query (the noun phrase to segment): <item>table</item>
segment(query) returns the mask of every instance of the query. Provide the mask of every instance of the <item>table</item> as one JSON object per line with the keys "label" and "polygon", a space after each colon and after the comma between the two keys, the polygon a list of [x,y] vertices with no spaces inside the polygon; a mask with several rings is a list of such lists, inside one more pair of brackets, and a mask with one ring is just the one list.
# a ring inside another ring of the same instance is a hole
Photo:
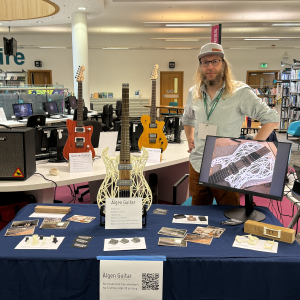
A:
{"label": "table", "polygon": [[[93,172],[77,173],[70,173],[68,163],[51,163],[44,161],[38,161],[36,173],[39,173],[43,175],[47,178],[56,182],[57,186],[61,186],[86,182],[95,182],[104,179],[106,174],[105,166],[101,158],[99,158],[94,160],[93,168]],[[0,181],[0,192],[23,191],[27,191],[35,196],[38,202],[47,203],[53,203],[54,187],[56,186],[51,182],[45,180],[39,175],[35,174],[25,181],[13,181],[6,180]],[[185,174],[188,172],[188,167],[189,153],[187,153],[188,146],[186,141],[180,144],[169,144],[166,150],[164,151],[162,161],[159,163],[150,163],[146,164],[145,171],[150,171],[167,167],[174,168],[181,163],[186,163],[187,167],[182,169],[182,168],[174,172],[164,171],[169,173],[168,180],[171,180],[171,186]],[[51,168],[57,168],[60,172],[58,176],[53,176],[48,173]],[[142,155],[139,153],[135,153],[132,155]],[[176,176],[172,181],[172,176],[176,175]],[[99,189],[99,185],[94,188]],[[172,200],[170,195],[170,197],[170,203]],[[172,192],[172,187],[169,188]],[[92,196],[92,190],[91,192],[91,198]]]}
{"label": "table", "polygon": [[259,122],[253,122],[252,120],[251,125],[251,127],[247,127],[247,123],[245,121],[243,124],[241,128],[241,135],[243,136],[247,134],[252,132],[253,131],[254,133],[259,131],[259,130],[261,127],[261,123]]}
{"label": "table", "polygon": [[[176,114],[178,115],[178,111],[180,110],[184,110],[184,107],[182,106],[172,106],[160,105],[156,105],[156,107],[154,108],[159,109],[167,109],[169,114],[170,114],[171,109],[172,110],[176,110]],[[151,105],[148,105],[144,107],[151,108]]]}
{"label": "table", "polygon": [[[147,225],[144,229],[122,230],[107,230],[99,226],[99,210],[97,205],[71,204],[72,212],[62,220],[66,220],[71,215],[78,214],[97,217],[91,223],[86,224],[71,222],[66,230],[36,229],[35,234],[66,236],[58,250],[51,251],[33,250],[13,250],[23,237],[4,237],[4,233],[11,223],[1,231],[0,240],[0,282],[1,300],[18,300],[22,299],[39,300],[69,299],[84,300],[99,300],[99,263],[95,256],[126,255],[165,255],[168,261],[164,262],[163,299],[168,300],[224,299],[237,300],[253,299],[258,300],[280,299],[299,300],[300,286],[297,282],[300,269],[300,246],[296,241],[292,244],[279,242],[278,254],[273,254],[253,251],[232,247],[233,242],[236,235],[243,235],[243,225],[233,226],[223,226],[227,229],[219,239],[213,239],[211,246],[189,243],[186,248],[168,247],[158,246],[158,232],[162,226],[184,229],[191,233],[197,225],[171,224],[173,213],[209,215],[209,225],[220,226],[220,222],[224,220],[223,212],[232,206],[207,206],[197,207],[162,205],[152,205],[148,213]],[[103,252],[104,239],[140,236],[145,237],[147,250]],[[70,247],[77,235],[90,235],[94,236],[89,245],[85,250]],[[36,204],[29,204],[16,215],[15,220],[26,220],[33,211]],[[255,207],[266,215],[265,223],[279,225],[280,223],[266,207]],[[152,214],[154,208],[163,208],[169,210],[166,216]]]}

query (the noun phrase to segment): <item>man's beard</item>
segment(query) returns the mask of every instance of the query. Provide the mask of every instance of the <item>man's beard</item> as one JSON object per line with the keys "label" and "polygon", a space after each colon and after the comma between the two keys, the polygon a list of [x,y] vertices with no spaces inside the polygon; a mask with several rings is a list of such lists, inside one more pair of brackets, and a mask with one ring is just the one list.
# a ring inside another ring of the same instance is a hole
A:
{"label": "man's beard", "polygon": [[207,86],[214,86],[219,84],[223,78],[224,76],[224,68],[222,68],[215,78],[216,79],[210,80],[208,79],[204,73],[202,73],[203,82],[202,80],[202,82]]}

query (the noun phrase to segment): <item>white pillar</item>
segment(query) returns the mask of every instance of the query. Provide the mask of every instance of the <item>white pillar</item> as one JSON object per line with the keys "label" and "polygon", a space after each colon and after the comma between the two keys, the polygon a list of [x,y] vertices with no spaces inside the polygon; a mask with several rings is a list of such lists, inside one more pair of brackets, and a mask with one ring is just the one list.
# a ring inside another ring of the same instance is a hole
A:
{"label": "white pillar", "polygon": [[73,63],[74,85],[74,91],[77,98],[78,91],[78,85],[75,77],[79,66],[84,66],[85,70],[83,74],[84,75],[84,79],[82,84],[83,90],[82,92],[84,101],[85,101],[85,106],[90,110],[90,95],[89,74],[88,51],[88,39],[87,22],[87,18],[86,13],[80,12],[73,12],[72,15],[72,45]]}

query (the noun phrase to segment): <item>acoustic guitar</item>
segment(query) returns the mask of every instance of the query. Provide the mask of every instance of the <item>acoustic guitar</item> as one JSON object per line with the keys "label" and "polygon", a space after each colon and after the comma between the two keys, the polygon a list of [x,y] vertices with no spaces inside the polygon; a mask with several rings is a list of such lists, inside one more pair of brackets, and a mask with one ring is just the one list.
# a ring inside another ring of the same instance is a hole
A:
{"label": "acoustic guitar", "polygon": [[78,83],[78,94],[77,117],[77,121],[69,120],[66,121],[66,125],[68,130],[68,138],[63,150],[63,155],[66,160],[69,160],[69,154],[73,153],[92,152],[92,158],[96,157],[95,156],[95,152],[91,142],[91,138],[93,131],[93,126],[83,126],[83,110],[82,87],[82,83],[84,79],[83,73],[86,67],[80,66],[77,72],[76,80]]}
{"label": "acoustic guitar", "polygon": [[144,168],[148,158],[148,153],[147,149],[143,148],[143,154],[139,157],[130,156],[129,131],[129,84],[122,84],[122,105],[121,148],[120,155],[114,158],[108,156],[108,148],[104,149],[101,156],[106,168],[106,176],[99,189],[97,196],[97,202],[100,209],[105,205],[106,198],[113,198],[117,197],[128,198],[132,198],[141,197],[143,206],[148,210],[152,203],[152,192],[143,174]]}
{"label": "acoustic guitar", "polygon": [[161,149],[162,153],[167,147],[168,143],[167,139],[163,132],[163,128],[165,123],[164,121],[157,121],[156,118],[156,80],[158,76],[157,74],[157,70],[159,67],[156,63],[153,67],[151,74],[152,88],[151,107],[150,116],[144,115],[141,118],[141,122],[143,126],[143,132],[139,138],[138,145],[141,150],[142,147],[149,148],[156,148]]}

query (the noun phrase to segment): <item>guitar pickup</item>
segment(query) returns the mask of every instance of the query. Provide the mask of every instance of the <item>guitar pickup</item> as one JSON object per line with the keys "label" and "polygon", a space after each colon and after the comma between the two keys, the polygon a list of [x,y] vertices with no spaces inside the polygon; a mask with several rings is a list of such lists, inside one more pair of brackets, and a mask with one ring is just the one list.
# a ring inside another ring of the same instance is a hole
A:
{"label": "guitar pickup", "polygon": [[157,128],[157,124],[151,124],[150,122],[149,127],[150,128]]}
{"label": "guitar pickup", "polygon": [[131,180],[118,180],[117,182],[117,186],[132,186],[133,181]]}
{"label": "guitar pickup", "polygon": [[151,133],[149,134],[149,138],[157,138],[157,134]]}
{"label": "guitar pickup", "polygon": [[80,133],[84,133],[85,131],[85,127],[75,127],[75,132]]}
{"label": "guitar pickup", "polygon": [[85,139],[84,137],[75,137],[75,141],[76,147],[84,147]]}
{"label": "guitar pickup", "polygon": [[132,170],[132,164],[119,164],[118,166],[118,170]]}
{"label": "guitar pickup", "polygon": [[152,143],[156,143],[156,139],[150,139],[149,142]]}

